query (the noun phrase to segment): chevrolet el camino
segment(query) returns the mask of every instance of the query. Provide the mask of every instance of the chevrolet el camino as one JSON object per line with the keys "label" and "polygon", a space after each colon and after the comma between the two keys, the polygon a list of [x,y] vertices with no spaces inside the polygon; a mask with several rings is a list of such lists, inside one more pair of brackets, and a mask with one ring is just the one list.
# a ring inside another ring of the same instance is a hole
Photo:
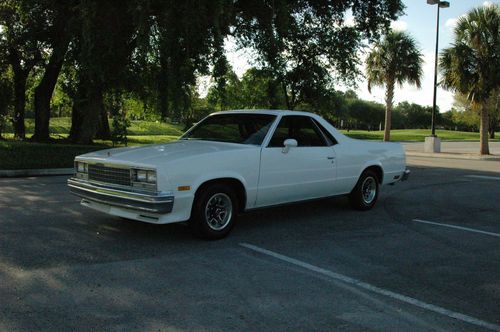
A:
{"label": "chevrolet el camino", "polygon": [[267,110],[241,110],[213,113],[195,125],[176,141],[162,144],[104,150],[75,157],[75,175],[67,181],[72,193],[80,197],[82,205],[115,216],[149,223],[162,224],[188,221],[194,235],[211,239],[222,238],[229,233],[239,213],[253,209],[307,200],[343,195],[348,195],[352,207],[358,210],[370,210],[375,204],[382,186],[404,180],[410,175],[406,168],[404,151],[400,143],[370,142],[348,138],[342,134],[320,116],[306,112]]}

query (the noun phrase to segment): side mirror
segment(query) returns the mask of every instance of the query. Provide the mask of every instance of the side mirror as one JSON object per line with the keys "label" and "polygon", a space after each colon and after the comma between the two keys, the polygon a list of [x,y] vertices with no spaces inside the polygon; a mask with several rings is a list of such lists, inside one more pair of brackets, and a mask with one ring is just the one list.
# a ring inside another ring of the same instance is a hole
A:
{"label": "side mirror", "polygon": [[290,148],[299,146],[297,140],[293,139],[286,139],[283,144],[284,144],[284,146],[282,150],[282,153],[288,153],[290,149]]}

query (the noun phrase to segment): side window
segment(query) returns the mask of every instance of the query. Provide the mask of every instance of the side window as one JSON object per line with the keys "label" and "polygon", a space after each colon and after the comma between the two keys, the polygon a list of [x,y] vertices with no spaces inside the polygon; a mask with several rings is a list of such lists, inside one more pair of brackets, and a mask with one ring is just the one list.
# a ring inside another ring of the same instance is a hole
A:
{"label": "side window", "polygon": [[319,127],[315,124],[311,118],[306,116],[284,116],[280,121],[272,137],[268,147],[283,147],[283,142],[287,139],[296,139],[299,147],[326,146],[327,144],[322,133],[319,131]]}
{"label": "side window", "polygon": [[313,121],[315,124],[319,129],[326,139],[329,146],[333,145],[338,144],[337,140],[334,138],[332,134],[317,121],[314,118]]}

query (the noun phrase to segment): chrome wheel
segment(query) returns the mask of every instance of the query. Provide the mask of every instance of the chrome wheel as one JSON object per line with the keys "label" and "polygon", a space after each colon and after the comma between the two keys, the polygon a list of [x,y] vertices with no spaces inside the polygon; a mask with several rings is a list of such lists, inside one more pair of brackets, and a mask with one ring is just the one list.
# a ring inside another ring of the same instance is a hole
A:
{"label": "chrome wheel", "polygon": [[377,180],[372,177],[366,177],[362,184],[361,188],[362,198],[364,203],[368,205],[372,203],[376,196],[377,192],[377,185],[376,181]]}
{"label": "chrome wheel", "polygon": [[205,207],[205,217],[207,224],[212,230],[219,231],[225,228],[229,223],[231,219],[232,215],[233,207],[232,202],[230,197],[224,193],[216,193],[209,199]]}

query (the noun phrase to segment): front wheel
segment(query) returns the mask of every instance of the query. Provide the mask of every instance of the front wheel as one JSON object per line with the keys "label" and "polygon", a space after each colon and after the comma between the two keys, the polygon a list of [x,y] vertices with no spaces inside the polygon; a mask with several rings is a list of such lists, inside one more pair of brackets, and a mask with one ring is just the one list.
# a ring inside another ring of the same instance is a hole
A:
{"label": "front wheel", "polygon": [[379,190],[379,183],[377,175],[372,170],[365,170],[360,177],[355,187],[349,195],[349,199],[352,207],[358,210],[368,210],[372,208],[375,204],[378,198]]}
{"label": "front wheel", "polygon": [[215,184],[202,189],[196,196],[193,206],[192,216],[190,222],[190,226],[192,231],[195,236],[207,239],[219,239],[225,237],[230,231],[234,224],[238,210],[238,201],[236,195],[230,186],[222,184]]}

